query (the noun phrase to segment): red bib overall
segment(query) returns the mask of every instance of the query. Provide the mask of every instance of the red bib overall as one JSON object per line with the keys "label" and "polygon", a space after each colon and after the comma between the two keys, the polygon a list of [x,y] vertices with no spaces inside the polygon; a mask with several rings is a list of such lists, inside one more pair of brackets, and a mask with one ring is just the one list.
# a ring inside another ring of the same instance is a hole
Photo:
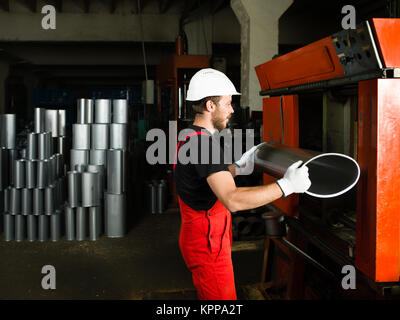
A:
{"label": "red bib overall", "polygon": [[[231,228],[231,214],[218,199],[210,210],[195,210],[190,207],[179,198],[179,202],[181,217],[181,225],[179,241],[180,249],[184,260],[187,266],[192,273],[193,283],[197,290],[198,296],[200,300],[237,300],[236,294],[233,269],[231,257],[232,233]],[[196,132],[186,137],[185,140],[195,134],[206,134],[202,132]],[[180,145],[178,143],[177,156]]]}

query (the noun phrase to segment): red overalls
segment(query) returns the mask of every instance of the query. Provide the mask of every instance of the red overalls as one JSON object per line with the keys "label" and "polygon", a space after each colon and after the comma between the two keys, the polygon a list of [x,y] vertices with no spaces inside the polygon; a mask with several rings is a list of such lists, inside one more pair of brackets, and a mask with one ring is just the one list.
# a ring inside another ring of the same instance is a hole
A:
{"label": "red overalls", "polygon": [[[198,296],[200,300],[237,300],[236,294],[233,269],[231,257],[232,233],[231,228],[231,214],[218,199],[211,209],[198,211],[191,208],[178,197],[181,215],[181,227],[180,231],[179,244],[183,258],[187,266],[192,273],[193,283],[197,290]],[[184,141],[192,135],[206,134],[203,132],[196,132],[186,137]],[[180,147],[178,143],[176,156]],[[175,159],[174,168],[175,169],[176,160]]]}

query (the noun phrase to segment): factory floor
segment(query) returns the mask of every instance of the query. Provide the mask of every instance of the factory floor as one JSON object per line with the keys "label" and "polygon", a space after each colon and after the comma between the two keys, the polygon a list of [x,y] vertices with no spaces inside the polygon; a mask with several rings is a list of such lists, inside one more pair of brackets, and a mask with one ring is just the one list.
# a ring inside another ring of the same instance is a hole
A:
{"label": "factory floor", "polygon": [[[178,210],[169,210],[165,213],[157,215],[143,214],[131,223],[128,234],[124,238],[114,239],[103,237],[97,241],[67,241],[63,239],[56,242],[10,242],[0,241],[0,299],[167,299],[196,299],[196,295],[189,272],[186,268],[178,247],[178,238],[180,218]],[[232,257],[235,271],[238,299],[257,299],[261,297],[250,288],[260,281],[263,256],[263,240],[254,244],[234,243]],[[41,281],[44,276],[41,272],[43,265],[53,265],[56,271],[56,290],[42,290]]]}

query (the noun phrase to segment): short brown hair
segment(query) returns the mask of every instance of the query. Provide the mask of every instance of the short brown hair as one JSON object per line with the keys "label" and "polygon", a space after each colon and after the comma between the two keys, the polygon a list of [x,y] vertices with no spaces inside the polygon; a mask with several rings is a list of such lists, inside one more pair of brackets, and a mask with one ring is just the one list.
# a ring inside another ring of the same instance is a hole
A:
{"label": "short brown hair", "polygon": [[194,113],[197,114],[202,114],[203,112],[206,108],[206,104],[208,100],[210,100],[217,105],[218,105],[221,98],[221,96],[209,96],[211,97],[206,97],[200,100],[192,102],[192,108]]}

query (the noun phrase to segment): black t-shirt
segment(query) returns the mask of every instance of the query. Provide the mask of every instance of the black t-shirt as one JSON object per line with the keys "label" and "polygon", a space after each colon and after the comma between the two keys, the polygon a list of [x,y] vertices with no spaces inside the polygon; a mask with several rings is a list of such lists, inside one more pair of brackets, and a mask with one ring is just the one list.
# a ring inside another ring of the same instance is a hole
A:
{"label": "black t-shirt", "polygon": [[[201,127],[190,125],[188,129],[205,132],[208,135],[195,135],[188,138],[185,142],[181,142],[179,150],[188,156],[193,154],[188,150],[194,150],[197,146],[198,153],[197,163],[190,162],[186,164],[181,163],[179,157],[177,157],[174,175],[175,176],[177,192],[182,201],[195,210],[209,210],[215,203],[217,198],[206,181],[207,177],[213,173],[221,171],[229,171],[227,164],[224,164],[224,158],[223,149],[209,131]],[[207,146],[209,157],[207,163],[204,163],[208,155],[203,153],[202,159],[202,145],[204,151]],[[220,150],[219,155],[215,151],[217,147]],[[214,151],[214,160],[213,157],[213,149]]]}

